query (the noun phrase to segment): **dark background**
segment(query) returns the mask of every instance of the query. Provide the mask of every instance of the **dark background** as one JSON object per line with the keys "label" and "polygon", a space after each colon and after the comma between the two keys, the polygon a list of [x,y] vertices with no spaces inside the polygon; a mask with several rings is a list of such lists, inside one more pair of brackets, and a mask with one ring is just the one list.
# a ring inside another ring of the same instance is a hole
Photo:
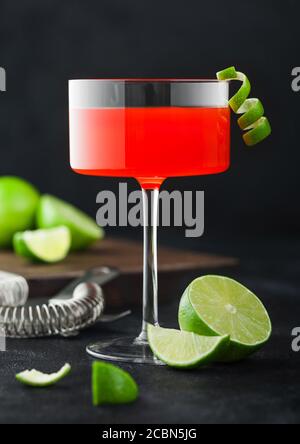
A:
{"label": "dark background", "polygon": [[[67,80],[79,77],[214,77],[217,70],[233,65],[248,74],[253,84],[252,97],[261,97],[273,128],[273,136],[253,149],[245,147],[234,115],[232,119],[232,166],[230,172],[217,176],[171,179],[164,184],[166,189],[202,190],[206,192],[205,236],[200,239],[185,239],[183,230],[160,229],[161,241],[186,248],[201,249],[240,256],[241,260],[239,269],[224,271],[256,292],[263,300],[270,313],[274,328],[271,342],[261,353],[235,366],[223,366],[189,374],[129,365],[124,366],[136,377],[141,389],[141,398],[136,405],[96,410],[90,407],[90,361],[84,351],[86,344],[100,335],[124,332],[135,334],[140,323],[140,315],[107,327],[98,326],[71,341],[57,339],[42,341],[9,341],[7,353],[0,357],[1,401],[0,422],[137,423],[153,422],[178,423],[299,423],[300,411],[299,376],[300,372],[300,354],[291,352],[291,330],[299,324],[300,265],[299,146],[299,123],[300,95],[291,90],[291,70],[300,65],[299,48],[300,0],[234,0],[206,2],[198,0],[21,0],[0,0],[0,65],[7,69],[7,93],[0,93],[0,175],[20,175],[36,184],[42,192],[55,194],[72,202],[95,216],[97,208],[95,198],[100,189],[117,190],[119,180],[111,178],[93,178],[76,175],[69,167],[68,150],[68,111]],[[73,363],[73,375],[53,391],[30,391],[17,386],[13,374],[26,368],[36,368],[46,371],[56,371],[66,359]],[[160,318],[162,325],[169,326],[175,322],[179,295],[174,295],[174,301],[171,305],[161,304]],[[112,228],[109,234],[141,237],[141,230]],[[138,188],[134,180],[129,180],[130,188]]]}
{"label": "dark background", "polygon": [[[96,77],[144,77],[185,76],[214,77],[216,70],[232,65],[248,74],[253,84],[252,96],[262,98],[273,128],[272,138],[253,149],[245,148],[234,115],[232,119],[232,166],[230,172],[217,176],[176,179],[168,180],[163,187],[169,189],[206,190],[206,233],[202,240],[185,242],[185,246],[195,246],[212,238],[267,237],[297,236],[300,232],[298,195],[300,150],[298,144],[298,111],[300,107],[300,96],[291,90],[291,69],[299,64],[298,25],[299,3],[295,0],[278,1],[270,0],[233,0],[212,2],[165,0],[147,2],[139,0],[23,0],[0,0],[0,65],[7,69],[7,92],[0,95],[0,174],[20,175],[36,184],[42,192],[53,193],[78,205],[94,216],[97,209],[94,196],[102,189],[117,189],[118,179],[93,178],[76,175],[70,169],[68,161],[68,125],[67,82],[69,78]],[[161,238],[183,242],[185,233],[162,229]],[[137,230],[126,229],[123,234],[137,236]],[[119,229],[110,229],[112,234],[120,234]],[[136,188],[137,184],[129,179],[130,187]]]}

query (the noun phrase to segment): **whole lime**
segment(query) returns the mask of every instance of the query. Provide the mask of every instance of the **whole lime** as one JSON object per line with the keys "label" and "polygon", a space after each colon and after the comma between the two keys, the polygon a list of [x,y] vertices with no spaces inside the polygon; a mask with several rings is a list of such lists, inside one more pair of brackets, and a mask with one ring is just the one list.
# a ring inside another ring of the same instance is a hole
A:
{"label": "whole lime", "polygon": [[11,246],[13,237],[16,232],[33,228],[35,221],[35,215],[39,200],[39,193],[31,184],[20,178],[8,176],[0,177],[0,247],[7,247]]}

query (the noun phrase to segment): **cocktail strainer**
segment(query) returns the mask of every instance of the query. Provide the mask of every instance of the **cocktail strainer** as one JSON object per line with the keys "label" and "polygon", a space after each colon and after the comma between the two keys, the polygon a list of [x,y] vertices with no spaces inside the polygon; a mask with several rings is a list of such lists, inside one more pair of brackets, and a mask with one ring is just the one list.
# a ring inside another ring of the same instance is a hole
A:
{"label": "cocktail strainer", "polygon": [[63,290],[56,296],[49,300],[38,299],[33,303],[23,305],[11,306],[0,306],[0,325],[5,333],[6,337],[15,338],[29,338],[44,337],[56,335],[67,336],[72,336],[76,334],[81,330],[92,325],[98,321],[109,322],[119,319],[129,314],[129,312],[125,312],[115,316],[103,315],[104,307],[105,306],[102,285],[115,278],[118,274],[117,270],[105,267],[90,270],[81,278],[74,281]]}

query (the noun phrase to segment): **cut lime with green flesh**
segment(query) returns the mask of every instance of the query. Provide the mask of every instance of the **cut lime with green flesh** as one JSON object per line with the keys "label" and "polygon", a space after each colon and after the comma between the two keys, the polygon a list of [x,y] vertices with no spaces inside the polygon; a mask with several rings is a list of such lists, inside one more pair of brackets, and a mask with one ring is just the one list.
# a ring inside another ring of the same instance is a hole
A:
{"label": "cut lime with green flesh", "polygon": [[206,365],[219,359],[225,352],[229,343],[229,336],[218,337],[202,336],[192,333],[171,329],[156,327],[149,325],[148,330],[148,336],[149,344],[155,356],[168,365],[175,368],[190,369]]}
{"label": "cut lime with green flesh", "polygon": [[105,404],[121,404],[132,403],[138,398],[139,390],[136,383],[129,373],[114,365],[107,363],[94,361],[92,365],[92,385],[93,405],[97,406]]}
{"label": "cut lime with green flesh", "polygon": [[102,228],[98,227],[95,221],[90,217],[72,205],[53,196],[47,195],[43,195],[40,201],[37,213],[37,224],[39,228],[52,228],[63,225],[68,227],[72,236],[72,244],[71,249],[74,251],[86,248],[94,242],[103,238],[104,236],[104,232]]}
{"label": "cut lime with green flesh", "polygon": [[181,300],[179,310],[179,325],[182,330],[199,334],[212,336],[221,335],[230,335],[230,345],[222,359],[224,361],[234,361],[242,359],[259,349],[267,342],[270,337],[272,330],[271,321],[265,308],[261,302],[252,292],[242,285],[232,279],[220,276],[204,276],[192,282],[185,292]]}
{"label": "cut lime with green flesh", "polygon": [[69,229],[66,227],[59,227],[57,228],[31,231],[27,231],[20,233],[16,233],[13,241],[15,252],[22,257],[35,261],[39,261],[47,263],[55,263],[65,259],[70,249],[71,243],[71,235]]}
{"label": "cut lime with green flesh", "polygon": [[65,364],[59,372],[51,374],[47,374],[40,372],[36,370],[27,370],[16,375],[16,379],[23,384],[34,387],[48,387],[54,385],[69,374],[71,370],[71,366],[69,364]]}

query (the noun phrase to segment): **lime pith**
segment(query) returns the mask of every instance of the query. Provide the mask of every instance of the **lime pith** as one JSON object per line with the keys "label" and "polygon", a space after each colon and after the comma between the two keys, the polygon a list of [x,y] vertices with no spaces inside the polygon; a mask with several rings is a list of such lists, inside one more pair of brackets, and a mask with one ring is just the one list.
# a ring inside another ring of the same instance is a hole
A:
{"label": "lime pith", "polygon": [[241,72],[237,72],[234,67],[230,67],[217,73],[217,79],[225,81],[236,80],[242,82],[242,85],[238,91],[229,101],[229,105],[236,114],[243,114],[238,120],[239,127],[246,132],[243,136],[246,145],[253,146],[259,143],[268,137],[271,133],[271,127],[268,119],[264,115],[264,107],[259,99],[248,99],[251,91],[251,85],[247,76]]}
{"label": "lime pith", "polygon": [[16,379],[20,382],[26,385],[34,387],[42,387],[40,388],[51,386],[55,384],[65,377],[71,372],[71,368],[70,364],[65,364],[57,373],[47,374],[41,372],[36,370],[27,370],[20,373],[16,375]]}
{"label": "lime pith", "polygon": [[161,328],[148,325],[148,336],[149,344],[155,356],[168,365],[175,368],[190,369],[206,365],[219,359],[223,355],[229,344],[229,336],[216,337],[202,336],[192,333],[177,330]]}
{"label": "lime pith", "polygon": [[204,276],[192,282],[183,295],[180,303],[179,312],[179,325],[182,330],[204,335],[216,336],[217,335],[230,335],[230,345],[225,355],[222,360],[231,361],[239,360],[251,354],[263,346],[269,339],[272,331],[271,322],[267,312],[260,300],[249,290],[245,287],[232,279],[220,276]]}

